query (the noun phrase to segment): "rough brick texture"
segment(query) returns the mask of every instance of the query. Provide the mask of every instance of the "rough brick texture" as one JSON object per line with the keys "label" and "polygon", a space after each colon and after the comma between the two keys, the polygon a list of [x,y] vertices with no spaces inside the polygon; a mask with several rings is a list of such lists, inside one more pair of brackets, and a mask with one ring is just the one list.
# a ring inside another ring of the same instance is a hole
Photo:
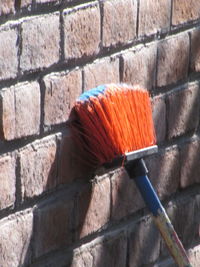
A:
{"label": "rough brick texture", "polygon": [[126,236],[124,232],[122,232],[115,235],[112,235],[104,238],[98,239],[94,242],[86,246],[84,246],[80,249],[75,250],[72,261],[69,265],[70,266],[74,267],[79,266],[102,266],[121,267],[121,266],[125,267],[126,263],[127,244],[126,240]]}
{"label": "rough brick texture", "polygon": [[126,237],[123,233],[115,238],[111,238],[106,241],[102,242],[102,244],[97,245],[93,251],[94,265],[94,266],[98,266],[99,265],[104,266],[108,265],[114,267],[114,266],[118,267],[127,265],[126,264],[126,248],[127,244],[126,241]]}
{"label": "rough brick texture", "polygon": [[86,56],[91,56],[98,53],[99,49],[100,41],[100,11],[98,5],[93,5],[91,6],[85,6],[81,9],[73,10],[66,10],[64,13],[64,43],[65,47],[64,51],[65,53],[65,57],[67,60],[71,59],[75,59]]}
{"label": "rough brick texture", "polygon": [[100,166],[97,170],[88,164],[88,159],[83,155],[82,146],[69,127],[72,113],[73,103],[81,93],[102,84],[117,83],[138,84],[149,91],[152,105],[152,113],[159,152],[144,157],[149,173],[149,178],[158,195],[165,207],[186,249],[194,267],[200,266],[200,249],[199,245],[200,231],[200,133],[199,129],[200,105],[199,99],[200,69],[200,1],[190,0],[64,0],[0,0],[0,266],[75,267],[101,266],[122,267],[176,267],[166,248],[165,243],[153,224],[150,214],[133,180],[129,178],[123,166],[117,166],[110,169]]}
{"label": "rough brick texture", "polygon": [[200,50],[199,46],[200,40],[200,28],[199,28],[192,31],[191,36],[191,67],[192,71],[199,72],[200,72]]}
{"label": "rough brick texture", "polygon": [[199,1],[191,0],[173,0],[172,3],[173,3],[172,16],[172,24],[175,25],[188,22],[188,21],[195,20],[200,18],[200,3]]}
{"label": "rough brick texture", "polygon": [[182,34],[184,35],[179,35],[178,37],[174,37],[160,42],[158,45],[158,61],[157,84],[159,87],[174,83],[187,77],[189,58],[189,38],[187,34]]}
{"label": "rough brick texture", "polygon": [[1,0],[0,3],[0,15],[3,15],[8,14],[12,12],[14,12],[14,8],[15,2],[14,0]]}
{"label": "rough brick texture", "polygon": [[11,140],[15,138],[19,138],[31,135],[38,134],[40,125],[40,90],[39,86],[37,82],[32,82],[30,83],[21,83],[9,88],[6,88],[0,92],[0,108],[1,112],[0,125],[1,126],[0,131],[1,138],[8,140]]}
{"label": "rough brick texture", "polygon": [[10,89],[6,89],[1,91],[0,94],[0,108],[1,112],[0,125],[0,134],[1,138],[8,139],[13,139],[15,135],[15,108],[14,93],[14,89],[12,88]]}
{"label": "rough brick texture", "polygon": [[17,34],[17,30],[13,29],[0,29],[0,41],[1,39],[0,46],[0,80],[10,79],[11,78],[15,78],[17,74],[18,70],[18,61],[17,57],[18,51],[18,45],[17,40],[18,36]]}
{"label": "rough brick texture", "polygon": [[158,258],[160,250],[160,237],[158,233],[158,231],[150,218],[148,218],[144,221],[142,221],[135,225],[135,227],[130,231],[129,240],[129,266],[134,267],[145,265],[150,266],[150,263],[155,261]]}
{"label": "rough brick texture", "polygon": [[81,71],[76,70],[68,73],[56,73],[49,75],[44,78],[45,87],[44,98],[44,124],[48,126],[61,123],[67,120],[71,109],[77,97],[81,94],[82,88],[82,78]]}
{"label": "rough brick texture", "polygon": [[56,13],[51,15],[32,18],[22,23],[22,51],[20,59],[20,67],[23,72],[26,71],[40,69],[51,66],[53,64],[58,62],[60,54],[59,49],[60,36],[59,25],[59,15],[60,14]]}
{"label": "rough brick texture", "polygon": [[101,181],[99,181],[86,187],[77,197],[77,203],[78,209],[76,218],[77,230],[77,238],[80,238],[100,229],[102,227],[109,221],[110,215],[110,182],[108,179],[104,179]]}
{"label": "rough brick texture", "polygon": [[111,59],[107,58],[103,60],[101,60],[92,64],[87,65],[84,69],[84,89],[87,90],[95,87],[101,84],[115,83],[119,83],[120,79],[119,70],[119,59]]}
{"label": "rough brick texture", "polygon": [[35,82],[28,84],[23,84],[15,87],[14,91],[15,97],[15,137],[18,138],[24,136],[36,134],[39,132],[40,120],[40,90],[39,85]]}
{"label": "rough brick texture", "polygon": [[140,2],[139,15],[139,35],[147,35],[154,34],[158,32],[161,32],[169,30],[170,24],[170,19],[171,1],[167,0],[141,0]]}
{"label": "rough brick texture", "polygon": [[20,7],[22,8],[30,6],[32,4],[32,0],[21,0],[20,3]]}
{"label": "rough brick texture", "polygon": [[129,178],[125,171],[122,169],[120,169],[114,173],[111,179],[112,198],[111,215],[111,219],[116,220],[122,219],[124,217],[144,207],[144,203],[142,199],[138,190],[137,189],[133,180]]}
{"label": "rough brick texture", "polygon": [[183,146],[182,146],[180,151],[181,163],[181,187],[185,188],[186,187],[195,183],[200,183],[200,168],[198,163],[200,159],[200,144],[199,140],[194,140],[193,142],[187,143]]}
{"label": "rough brick texture", "polygon": [[[196,246],[192,249],[188,251],[188,256],[190,260],[193,267],[198,267],[199,265],[200,248],[200,246],[196,245],[198,246]],[[157,267],[176,267],[176,265],[171,258],[167,258],[169,259],[160,262],[155,266]]]}
{"label": "rough brick texture", "polygon": [[155,85],[156,57],[156,45],[152,45],[148,47],[144,47],[140,48],[134,52],[129,52],[123,55],[123,66],[122,81],[129,84],[138,84],[145,88],[150,89]]}
{"label": "rough brick texture", "polygon": [[134,39],[136,35],[136,29],[137,7],[137,3],[136,1],[126,0],[111,0],[103,2],[103,46],[107,47],[116,45],[119,43],[127,43]]}
{"label": "rough brick texture", "polygon": [[15,190],[16,192],[15,186],[16,182],[15,169],[15,160],[14,156],[10,155],[4,155],[0,156],[0,170],[1,168],[0,177],[0,192],[1,190],[0,199],[0,209],[3,209],[14,205],[15,199]]}
{"label": "rough brick texture", "polygon": [[200,236],[200,226],[199,221],[200,201],[200,194],[197,194],[194,199],[195,199],[195,204],[194,215],[194,219],[196,231],[196,240],[199,240]]}
{"label": "rough brick texture", "polygon": [[155,131],[156,135],[156,139],[158,144],[164,141],[166,137],[167,126],[166,121],[166,104],[165,99],[159,96],[155,97],[154,96],[152,103],[152,114],[154,122]]}
{"label": "rough brick texture", "polygon": [[176,230],[179,237],[182,241],[185,247],[189,247],[196,238],[198,232],[198,228],[195,224],[195,218],[194,218],[196,211],[198,215],[199,213],[200,212],[195,210],[195,200],[193,197],[189,197],[182,200],[176,203],[174,207],[170,207],[168,210],[168,213],[173,224]]}
{"label": "rough brick texture", "polygon": [[190,86],[184,90],[181,90],[173,93],[168,96],[168,108],[167,112],[168,120],[168,137],[171,138],[178,136],[185,133],[186,132],[193,130],[197,127],[199,119],[199,86],[195,84]]}
{"label": "rough brick texture", "polygon": [[159,154],[154,155],[146,160],[146,163],[149,170],[149,176],[152,183],[157,192],[158,196],[162,199],[177,191],[178,186],[180,181],[179,180],[179,172],[180,168],[179,163],[179,153],[177,148],[173,148],[175,149],[171,149],[164,151],[163,151]]}
{"label": "rough brick texture", "polygon": [[45,138],[39,142],[32,143],[32,144],[25,147],[19,151],[19,160],[20,168],[22,199],[31,198],[34,196],[38,196],[56,185],[57,166],[56,149],[57,149],[55,137],[51,137]]}
{"label": "rough brick texture", "polygon": [[[194,196],[190,196],[186,195],[181,199],[177,200],[172,203],[170,203],[166,209],[172,223],[178,235],[182,242],[185,247],[192,247],[192,244],[198,244],[199,242],[199,220],[195,220],[199,215],[199,210],[196,210],[197,206],[198,200],[196,200]],[[170,254],[169,253],[167,249],[162,239],[161,244],[161,255],[165,257]],[[199,195],[195,196],[199,198]]]}
{"label": "rough brick texture", "polygon": [[200,247],[199,245],[195,247],[193,248],[195,249],[191,249],[189,252],[189,257],[191,261],[193,267],[198,267],[199,263],[200,251]]}
{"label": "rough brick texture", "polygon": [[75,251],[71,264],[70,262],[70,266],[74,267],[79,266],[84,266],[84,267],[88,266],[92,266],[93,262],[93,256],[91,252],[91,251],[86,250],[82,252],[83,253],[77,251],[76,253]]}
{"label": "rough brick texture", "polygon": [[78,180],[89,181],[93,175],[93,170],[91,170],[91,167],[86,164],[88,160],[83,157],[79,147],[77,145],[75,140],[70,132],[66,132],[58,136],[59,143],[58,164],[58,184],[69,184],[73,181]]}
{"label": "rough brick texture", "polygon": [[[199,240],[198,227],[195,223],[195,218],[194,214],[198,214],[196,215],[199,216],[199,211],[196,210],[196,207],[194,202],[195,198],[189,197],[187,197],[182,199],[179,203],[174,203],[170,205],[167,209],[167,211],[176,231],[182,240],[185,247],[188,244],[193,242],[197,244],[193,248],[188,251],[187,252],[188,255],[191,262],[192,266],[198,266],[199,262],[198,258],[199,256]],[[155,266],[162,267],[175,267],[176,265],[170,256],[163,241],[161,241],[161,254],[165,257],[163,258],[170,257],[166,260],[162,261],[157,265]],[[188,236],[188,238],[184,237]],[[199,226],[199,221],[198,224]]]}
{"label": "rough brick texture", "polygon": [[53,3],[54,2],[55,3],[60,1],[58,0],[36,0],[36,3],[40,3],[38,4],[45,3]]}
{"label": "rough brick texture", "polygon": [[77,155],[75,146],[72,137],[70,133],[68,133],[63,136],[59,136],[59,140],[60,148],[58,164],[58,172],[59,182],[62,184],[71,183],[76,177],[80,178],[85,172],[81,170],[77,161],[76,155]]}
{"label": "rough brick texture", "polygon": [[60,195],[59,198],[52,199],[51,202],[46,201],[40,204],[35,212],[36,219],[35,222],[35,236],[34,257],[38,257],[42,255],[55,249],[58,249],[72,243],[73,232],[71,229],[72,214],[73,204],[73,199],[69,199],[69,197]]}
{"label": "rough brick texture", "polygon": [[30,258],[31,254],[30,243],[32,235],[33,225],[33,216],[31,212],[27,212],[29,213],[24,213],[15,215],[7,220],[1,220],[0,229],[1,233],[0,238],[0,259],[1,265],[7,267],[24,266],[30,263]]}

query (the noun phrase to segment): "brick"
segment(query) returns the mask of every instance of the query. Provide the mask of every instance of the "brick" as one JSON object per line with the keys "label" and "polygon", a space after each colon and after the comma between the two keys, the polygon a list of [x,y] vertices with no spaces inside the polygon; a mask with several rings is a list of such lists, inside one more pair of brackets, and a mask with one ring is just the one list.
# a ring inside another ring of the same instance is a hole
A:
{"label": "brick", "polygon": [[[198,244],[197,246],[190,248],[187,252],[190,262],[192,266],[193,267],[199,267],[200,250],[200,246]],[[178,265],[176,264],[175,264],[173,259],[171,257],[168,259],[158,263],[155,265],[152,266],[156,267],[175,267]]]}
{"label": "brick", "polygon": [[196,229],[195,234],[196,234],[195,239],[197,241],[199,241],[200,235],[200,220],[199,222],[200,214],[200,194],[197,194],[195,198],[195,204],[194,211],[195,209],[194,218],[194,228]]}
{"label": "brick", "polygon": [[197,267],[199,266],[200,252],[200,245],[198,245],[189,250],[189,254],[188,252],[189,256],[188,254],[190,260],[193,267]]}
{"label": "brick", "polygon": [[32,0],[21,0],[20,3],[20,8],[23,8],[28,7],[32,4]]}
{"label": "brick", "polygon": [[4,80],[14,78],[17,76],[18,68],[18,43],[17,41],[18,37],[17,30],[15,29],[6,29],[4,30],[0,30],[0,41],[1,39],[0,46],[0,80]]}
{"label": "brick", "polygon": [[93,266],[93,256],[90,251],[86,250],[84,251],[81,252],[83,253],[74,253],[72,261],[70,264],[71,267],[75,267],[80,266],[82,267]]}
{"label": "brick", "polygon": [[154,34],[158,32],[165,32],[169,30],[170,24],[171,2],[170,0],[161,0],[163,1],[155,0],[142,0],[140,1],[139,12],[139,35],[147,35]]}
{"label": "brick", "polygon": [[195,236],[197,232],[197,227],[195,227],[194,219],[195,211],[195,202],[193,198],[194,197],[187,197],[187,198],[183,200],[177,201],[176,206],[170,210],[171,209],[167,209],[167,211],[169,215],[173,225],[180,239],[184,246],[185,247],[191,247],[195,240]]}
{"label": "brick", "polygon": [[77,154],[75,149],[74,148],[74,143],[72,138],[70,134],[68,133],[60,138],[59,137],[60,145],[58,169],[58,175],[59,183],[64,184],[71,183],[75,178],[79,178],[84,172],[79,172],[80,167],[77,167],[77,163],[80,162],[74,158],[74,153],[72,152],[75,152],[75,156]]}
{"label": "brick", "polygon": [[5,88],[7,89],[2,89],[0,93],[0,138],[3,139],[9,140],[14,139],[15,135],[15,100],[14,89],[12,88]]}
{"label": "brick", "polygon": [[82,266],[80,267],[95,266],[100,266],[121,267],[125,267],[126,265],[127,242],[126,235],[124,232],[117,232],[113,234],[105,236],[105,234],[103,238],[97,238],[91,242],[84,245],[79,248],[74,250],[73,253],[73,258],[71,263],[69,266],[73,267]]}
{"label": "brick", "polygon": [[160,236],[158,231],[153,222],[150,218],[145,218],[147,219],[143,220],[136,225],[129,234],[129,266],[131,267],[146,266],[152,266],[149,264],[153,262],[158,258],[160,251]]}
{"label": "brick", "polygon": [[191,36],[191,70],[195,72],[200,72],[200,50],[199,46],[200,40],[200,28],[199,28],[192,31]]}
{"label": "brick", "polygon": [[66,10],[64,12],[64,47],[65,59],[69,60],[72,59],[76,59],[84,57],[93,56],[99,52],[100,36],[100,11],[98,5],[84,5],[79,8]]}
{"label": "brick", "polygon": [[194,131],[197,126],[198,126],[199,114],[199,89],[198,85],[194,84],[188,86],[185,90],[181,90],[173,93],[168,96],[168,108],[167,112],[168,126],[168,137],[169,139],[183,134],[190,131]]}
{"label": "brick", "polygon": [[40,123],[40,90],[39,86],[37,82],[31,82],[33,83],[19,84],[21,85],[15,87],[15,110],[16,108],[15,115],[15,138],[20,138],[24,136],[28,136],[39,133]]}
{"label": "brick", "polygon": [[76,200],[77,204],[76,225],[77,239],[81,238],[94,232],[98,230],[106,224],[107,224],[110,218],[110,180],[105,178],[105,179],[96,182],[92,184],[91,183],[82,190],[78,195]]}
{"label": "brick", "polygon": [[94,172],[94,170],[86,163],[88,163],[86,158],[85,160],[81,153],[80,148],[76,143],[74,140],[74,138],[71,134],[71,133],[68,132],[58,137],[60,143],[59,147],[60,147],[59,153],[58,168],[58,183],[61,184],[66,184],[70,183],[75,180],[81,180],[88,181],[91,177],[91,176]]}
{"label": "brick", "polygon": [[133,85],[138,84],[145,88],[150,89],[155,85],[155,81],[156,59],[156,45],[152,45],[147,47],[143,47],[139,49],[134,52],[129,52],[124,54],[123,57],[123,66],[122,81],[126,83],[131,84]]}
{"label": "brick", "polygon": [[200,160],[200,141],[198,140],[194,140],[194,141],[187,143],[180,147],[180,152],[181,170],[181,174],[180,172],[181,180],[181,186],[182,188],[186,188],[186,187],[196,183],[200,183],[200,168],[199,164]]}
{"label": "brick", "polygon": [[44,124],[48,126],[66,122],[69,116],[70,111],[77,97],[81,94],[82,90],[82,75],[80,70],[76,70],[68,73],[56,73],[48,75],[44,77],[45,90],[44,95]]}
{"label": "brick", "polygon": [[68,245],[72,243],[73,233],[71,229],[72,221],[73,199],[70,194],[64,195],[59,194],[59,197],[53,198],[50,200],[46,200],[37,206],[37,210],[35,210],[35,227],[34,244],[35,242],[34,251],[34,255],[36,258],[54,250],[63,248]]}
{"label": "brick", "polygon": [[[175,202],[170,203],[170,204],[166,209],[168,215],[177,234],[181,242],[185,248],[191,247],[195,242],[195,237],[198,231],[197,224],[194,223],[195,207],[195,202],[193,196],[188,196],[185,198],[180,198]],[[170,255],[167,247],[166,246],[165,242],[162,238],[161,245],[161,257],[165,257]]]}
{"label": "brick", "polygon": [[36,3],[40,4],[47,3],[57,3],[61,1],[59,0],[36,0]]}
{"label": "brick", "polygon": [[174,260],[170,255],[170,257],[162,261],[160,261],[156,264],[151,266],[154,267],[176,267],[177,265],[174,261]]}
{"label": "brick", "polygon": [[1,168],[0,175],[0,209],[2,209],[13,206],[15,201],[15,187],[16,183],[15,170],[15,160],[13,156],[9,155],[1,155],[0,158],[0,170]]}
{"label": "brick", "polygon": [[196,20],[200,18],[200,3],[199,1],[191,0],[173,0],[172,3],[173,3],[172,10],[172,25],[176,25],[188,22],[194,20]]}
{"label": "brick", "polygon": [[102,23],[103,27],[102,31],[103,35],[102,39],[104,48],[105,47],[114,46],[120,44],[124,44],[129,42],[133,40],[136,36],[136,29],[137,7],[137,3],[136,1],[126,0],[121,1],[119,0],[110,0],[108,1],[104,1],[103,4],[103,19]]}
{"label": "brick", "polygon": [[128,265],[126,265],[127,245],[127,241],[125,233],[120,233],[122,234],[111,237],[105,241],[99,244],[92,249],[93,262],[93,266],[101,266],[120,267],[124,267]]}
{"label": "brick", "polygon": [[133,180],[129,178],[125,171],[122,169],[118,169],[113,175],[111,179],[112,200],[111,217],[112,220],[119,220],[144,207],[144,203],[137,188],[136,188],[135,184]]}
{"label": "brick", "polygon": [[12,13],[14,12],[14,8],[15,2],[14,0],[0,0],[0,15],[4,15],[7,14]]}
{"label": "brick", "polygon": [[20,67],[22,72],[40,69],[48,67],[55,63],[59,62],[59,49],[60,41],[59,20],[59,16],[58,12],[53,14],[39,17],[33,17],[27,20],[22,23],[22,51],[20,59]]}
{"label": "brick", "polygon": [[97,85],[112,83],[119,83],[120,79],[119,74],[119,59],[111,59],[107,58],[96,62],[92,64],[87,65],[84,69],[84,84],[85,90],[93,88],[99,86]]}
{"label": "brick", "polygon": [[30,82],[28,83],[20,83],[16,85],[9,88],[4,88],[0,93],[0,108],[1,112],[0,123],[0,134],[1,138],[7,140],[11,140],[17,138],[19,138],[36,134],[39,132],[40,124],[40,90],[39,86],[37,82]]}
{"label": "brick", "polygon": [[179,173],[180,169],[179,162],[179,156],[178,149],[176,148],[170,148],[169,150],[163,151],[159,154],[152,155],[152,156],[147,158],[146,161],[147,168],[149,169],[149,178],[159,197],[159,198],[163,199],[172,194],[176,192],[179,185],[180,180]]}
{"label": "brick", "polygon": [[0,227],[0,258],[1,266],[8,267],[12,267],[26,265],[30,263],[31,251],[31,241],[33,226],[33,214],[29,212],[22,214],[13,215],[6,219],[1,220]]}
{"label": "brick", "polygon": [[72,250],[69,250],[69,253],[63,252],[59,253],[51,253],[48,255],[47,255],[41,259],[36,261],[38,263],[32,264],[33,267],[37,266],[38,267],[47,267],[61,266],[72,267],[72,260],[73,262],[72,256],[74,259],[74,254],[75,248],[72,253]]}
{"label": "brick", "polygon": [[163,97],[157,96],[158,97],[154,97],[152,101],[152,113],[154,124],[156,135],[157,143],[161,143],[165,140],[166,136],[166,105],[165,100]]}
{"label": "brick", "polygon": [[11,140],[15,138],[19,138],[25,136],[36,134],[39,132],[40,120],[40,90],[39,85],[35,82],[30,83],[21,83],[16,85],[9,88],[5,88],[1,91],[0,96],[0,108],[1,112],[0,123],[0,134],[2,139]]}
{"label": "brick", "polygon": [[57,172],[57,162],[56,153],[57,149],[55,137],[54,136],[48,137],[36,142],[26,146],[20,150],[18,155],[19,159],[20,171],[21,182],[22,198],[23,200],[37,196],[54,187],[57,182],[56,178]]}
{"label": "brick", "polygon": [[188,71],[189,55],[189,41],[188,34],[183,33],[185,34],[180,34],[179,36],[168,39],[161,41],[158,45],[158,61],[157,86],[161,87],[170,84],[175,83],[179,81],[187,78]]}

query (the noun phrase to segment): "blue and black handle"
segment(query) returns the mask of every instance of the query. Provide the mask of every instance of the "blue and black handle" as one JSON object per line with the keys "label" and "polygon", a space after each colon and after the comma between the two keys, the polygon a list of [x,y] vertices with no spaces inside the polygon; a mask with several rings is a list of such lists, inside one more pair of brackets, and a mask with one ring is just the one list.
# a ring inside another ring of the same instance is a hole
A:
{"label": "blue and black handle", "polygon": [[134,180],[148,208],[152,214],[153,219],[161,234],[168,248],[170,253],[179,267],[192,267],[192,266],[188,258],[183,246],[176,233],[172,224],[154,189],[149,180],[147,175],[148,171],[145,164],[143,159],[137,159],[126,162],[124,166],[130,178]]}

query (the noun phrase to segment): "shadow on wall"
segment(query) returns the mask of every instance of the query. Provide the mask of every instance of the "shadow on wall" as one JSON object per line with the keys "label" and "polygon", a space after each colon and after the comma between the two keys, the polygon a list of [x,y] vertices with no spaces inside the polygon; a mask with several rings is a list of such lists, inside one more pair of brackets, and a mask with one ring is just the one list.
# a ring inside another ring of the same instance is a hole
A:
{"label": "shadow on wall", "polygon": [[[36,201],[37,201],[33,209],[32,228],[32,236],[29,238],[30,242],[29,246],[24,247],[22,251],[27,254],[22,256],[19,266],[65,266],[64,262],[72,261],[73,257],[73,252],[67,251],[64,256],[64,261],[62,256],[57,258],[54,257],[54,252],[59,254],[59,251],[65,250],[79,240],[79,236],[83,235],[81,229],[86,217],[87,212],[89,208],[92,191],[92,183],[88,181],[91,177],[91,169],[88,170],[88,166],[81,161],[81,152],[75,146],[73,141],[69,132],[65,131],[63,134],[58,136],[56,153],[52,153],[51,164],[47,174],[46,167],[46,154],[41,155],[39,150],[34,151],[35,158],[37,163],[35,167],[39,169],[39,172],[35,171],[40,178],[39,184],[42,184],[42,196],[39,192]],[[24,201],[28,203],[31,197],[27,197]],[[47,175],[42,175],[44,171]]]}
{"label": "shadow on wall", "polygon": [[[56,176],[57,185],[66,184],[70,187],[60,187],[59,193],[52,195],[51,199],[41,201],[34,210],[33,233],[24,266],[30,261],[30,251],[34,252],[31,257],[41,259],[31,266],[65,266],[74,267],[83,266],[136,267],[149,266],[161,256],[166,258],[167,254],[160,236],[149,218],[141,220],[124,230],[115,231],[103,238],[98,237],[98,242],[70,252],[66,249],[73,244],[79,244],[79,239],[89,240],[88,236],[106,224],[116,224],[126,218],[130,219],[132,214],[143,208],[144,204],[134,183],[128,177],[123,169],[119,169],[115,172],[98,181],[88,181],[92,176],[86,165],[76,159],[82,157],[72,143],[70,135],[66,133],[60,139],[60,147],[57,151],[56,157],[48,176],[47,188],[51,188]],[[199,184],[200,170],[199,163],[200,140],[195,140],[167,150],[163,150],[158,154],[146,159],[150,174],[150,178],[160,198],[165,199],[177,191],[180,186],[184,188],[195,183]],[[166,119],[168,132],[164,135],[169,139],[174,138],[187,132],[193,133],[199,124],[199,87],[195,86],[167,96],[166,102],[167,106]],[[178,208],[178,202],[169,212],[175,227],[185,246],[190,247],[197,237],[198,225],[198,216],[195,210],[195,202],[191,199],[190,203],[184,204],[189,212]],[[56,251],[59,258],[50,258],[51,251]],[[160,114],[154,117],[155,123],[160,120]],[[191,217],[196,222],[194,227]],[[46,264],[46,256],[50,257]],[[66,255],[62,254],[62,251],[66,251]]]}

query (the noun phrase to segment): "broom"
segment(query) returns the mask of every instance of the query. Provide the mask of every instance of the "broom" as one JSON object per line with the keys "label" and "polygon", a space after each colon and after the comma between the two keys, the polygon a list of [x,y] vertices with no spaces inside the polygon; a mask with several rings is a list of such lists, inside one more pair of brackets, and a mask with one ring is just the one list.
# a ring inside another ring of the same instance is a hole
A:
{"label": "broom", "polygon": [[72,111],[73,117],[71,118],[70,125],[73,135],[80,148],[85,155],[84,157],[91,166],[99,166],[103,165],[108,168],[123,165],[129,175],[135,182],[147,206],[152,214],[153,219],[159,230],[172,256],[179,267],[191,267],[189,260],[181,242],[178,237],[174,229],[166,212],[158,198],[147,176],[148,171],[142,158],[157,151],[155,134],[152,117],[150,98],[147,91],[138,87],[131,87],[124,84],[109,84],[92,89],[82,94],[75,103]]}

